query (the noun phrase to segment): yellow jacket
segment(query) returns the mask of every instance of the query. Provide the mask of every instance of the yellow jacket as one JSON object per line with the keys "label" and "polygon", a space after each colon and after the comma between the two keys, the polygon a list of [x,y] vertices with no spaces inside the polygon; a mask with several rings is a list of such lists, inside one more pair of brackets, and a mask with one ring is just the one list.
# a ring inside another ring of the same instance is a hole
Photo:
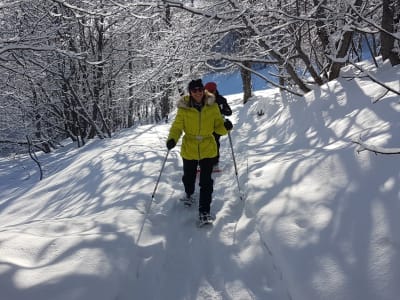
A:
{"label": "yellow jacket", "polygon": [[178,111],[169,133],[168,140],[172,138],[176,142],[178,141],[184,131],[180,155],[185,159],[190,160],[198,160],[206,158],[213,158],[217,156],[217,146],[213,134],[215,132],[220,135],[226,135],[228,132],[224,125],[224,120],[216,103],[213,95],[205,91],[205,95],[203,99],[204,105],[200,111],[191,105],[190,96],[183,96],[178,102]]}

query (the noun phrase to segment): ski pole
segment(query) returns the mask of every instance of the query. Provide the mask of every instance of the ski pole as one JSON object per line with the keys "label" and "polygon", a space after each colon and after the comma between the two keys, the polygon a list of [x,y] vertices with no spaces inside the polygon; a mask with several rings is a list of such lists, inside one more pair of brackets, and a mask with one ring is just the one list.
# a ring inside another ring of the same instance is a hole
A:
{"label": "ski pole", "polygon": [[156,192],[161,176],[162,173],[168,157],[170,150],[169,148],[165,157],[161,168],[160,173],[157,180],[152,196],[152,199],[154,199],[154,196]]}
{"label": "ski pole", "polygon": [[229,131],[228,132],[229,142],[230,144],[232,157],[234,164],[235,171],[235,175],[237,183],[239,193],[240,197],[240,200],[243,200],[242,194],[240,188],[240,186],[238,176],[238,172],[235,157],[233,147],[231,135]]}
{"label": "ski pole", "polygon": [[170,151],[170,149],[168,149],[167,153],[164,159],[156,184],[153,192],[151,202],[150,200],[146,209],[145,214],[136,242],[137,245],[139,245],[139,241],[140,241],[145,223],[146,220],[151,208],[152,203],[154,199],[154,196],[156,192],[161,176]]}

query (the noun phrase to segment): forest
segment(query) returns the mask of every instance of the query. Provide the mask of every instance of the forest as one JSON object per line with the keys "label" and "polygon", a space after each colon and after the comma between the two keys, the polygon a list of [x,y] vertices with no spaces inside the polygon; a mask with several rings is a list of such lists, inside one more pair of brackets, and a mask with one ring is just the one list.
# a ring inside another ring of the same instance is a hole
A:
{"label": "forest", "polygon": [[[0,5],[0,151],[2,155],[27,150],[49,152],[61,146],[60,141],[70,138],[79,148],[92,138],[111,138],[114,133],[137,124],[161,122],[169,115],[177,98],[186,91],[187,81],[214,72],[240,72],[243,85],[243,104],[252,96],[251,77],[257,76],[265,80],[268,85],[299,96],[306,94],[315,85],[321,85],[339,77],[343,66],[354,65],[368,55],[372,60],[381,55],[383,61],[389,60],[392,66],[400,64],[400,0],[350,0],[182,0],[137,1],[133,0],[93,0],[87,1],[65,0],[2,0]],[[359,76],[372,76],[359,67]],[[268,67],[268,76],[261,74],[258,70]],[[399,93],[381,83],[386,90]]]}

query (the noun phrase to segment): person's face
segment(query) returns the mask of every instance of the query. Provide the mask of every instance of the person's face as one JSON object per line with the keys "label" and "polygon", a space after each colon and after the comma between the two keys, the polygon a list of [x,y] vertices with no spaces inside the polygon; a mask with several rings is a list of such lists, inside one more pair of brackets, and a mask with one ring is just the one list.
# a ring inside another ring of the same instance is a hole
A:
{"label": "person's face", "polygon": [[195,88],[190,91],[191,95],[196,102],[200,103],[202,100],[204,93],[204,89],[199,87],[197,88]]}

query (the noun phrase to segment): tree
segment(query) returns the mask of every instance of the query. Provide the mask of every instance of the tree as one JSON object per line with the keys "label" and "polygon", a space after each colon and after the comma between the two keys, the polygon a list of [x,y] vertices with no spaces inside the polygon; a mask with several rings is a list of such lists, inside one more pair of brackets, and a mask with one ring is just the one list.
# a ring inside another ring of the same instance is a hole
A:
{"label": "tree", "polygon": [[400,38],[395,39],[394,33],[396,32],[396,26],[399,33],[400,25],[400,1],[392,0],[382,0],[382,19],[381,26],[383,30],[381,32],[381,49],[383,59],[389,59],[392,65],[400,64]]}
{"label": "tree", "polygon": [[[258,76],[270,85],[300,96],[310,91],[310,84],[322,84],[339,76],[342,67],[363,59],[363,44],[366,40],[370,53],[381,54],[393,64],[399,64],[399,0],[372,1],[294,0],[274,0],[269,2],[254,0],[215,0],[203,1],[149,0],[145,2],[128,0],[112,1],[96,0],[92,1],[62,0],[17,1],[5,0],[0,8],[0,20],[3,25],[0,35],[0,106],[7,121],[0,129],[0,143],[26,144],[25,136],[30,137],[35,148],[50,152],[63,138],[70,138],[80,146],[92,138],[107,138],[119,129],[132,126],[138,122],[157,122],[167,117],[175,99],[183,93],[187,82],[211,71],[242,70],[244,103],[252,96],[251,77]],[[261,67],[268,67],[272,76],[265,76],[256,70]]]}

